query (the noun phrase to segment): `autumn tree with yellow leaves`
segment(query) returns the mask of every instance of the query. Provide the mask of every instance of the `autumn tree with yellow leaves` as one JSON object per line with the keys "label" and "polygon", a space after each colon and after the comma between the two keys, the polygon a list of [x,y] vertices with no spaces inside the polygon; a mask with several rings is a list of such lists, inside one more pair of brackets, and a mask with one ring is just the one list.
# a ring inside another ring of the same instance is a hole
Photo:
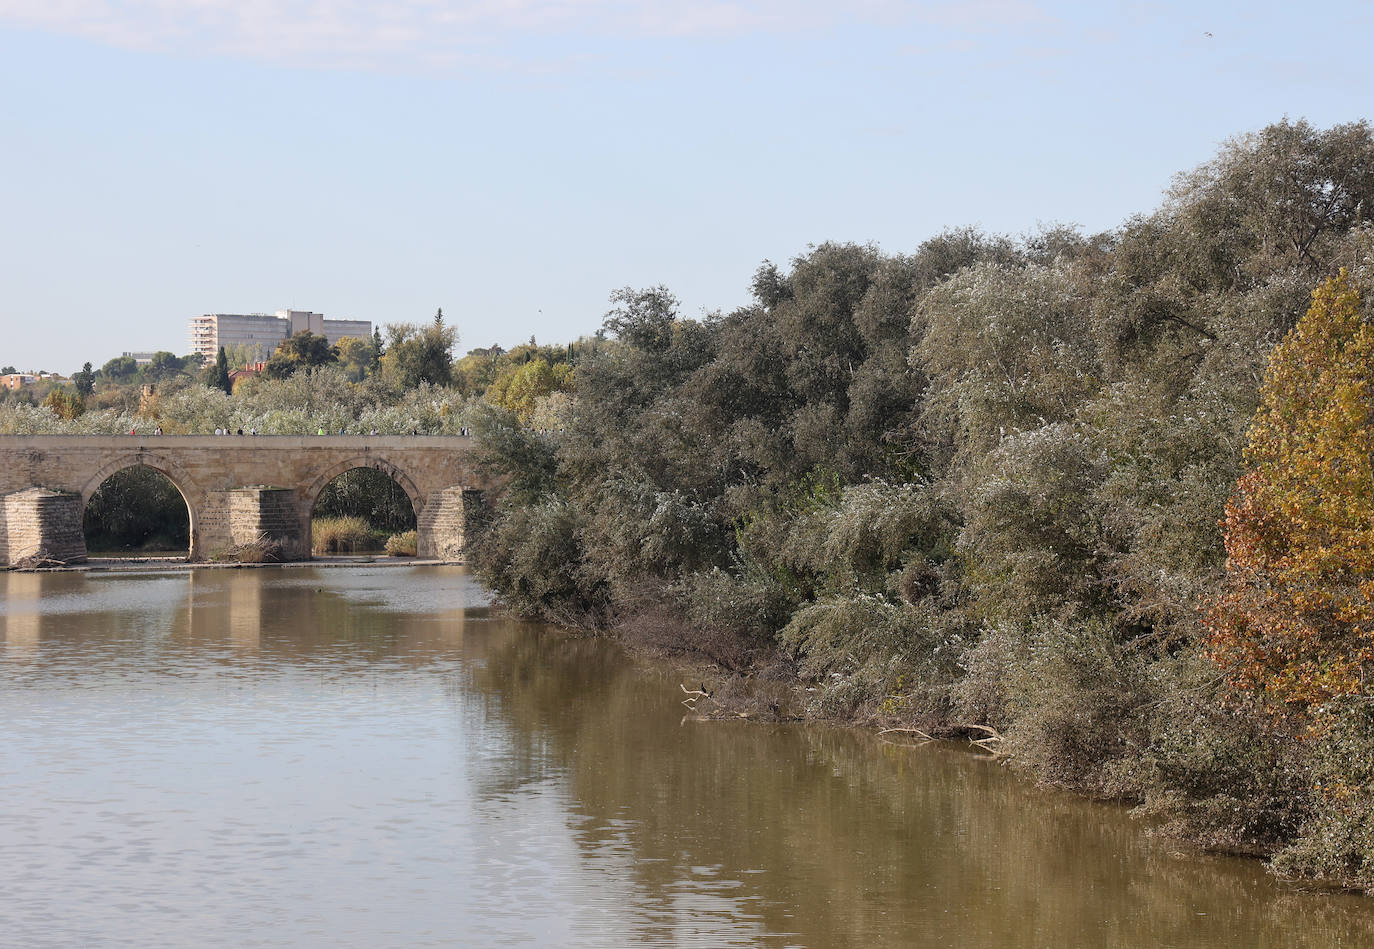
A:
{"label": "autumn tree with yellow leaves", "polygon": [[1360,293],[1343,270],[1314,291],[1310,309],[1272,354],[1245,455],[1248,469],[1226,509],[1224,525],[1228,558],[1226,587],[1208,615],[1211,654],[1236,685],[1259,695],[1275,709],[1317,725],[1327,721],[1337,703],[1374,695],[1374,461],[1374,327],[1364,318]]}

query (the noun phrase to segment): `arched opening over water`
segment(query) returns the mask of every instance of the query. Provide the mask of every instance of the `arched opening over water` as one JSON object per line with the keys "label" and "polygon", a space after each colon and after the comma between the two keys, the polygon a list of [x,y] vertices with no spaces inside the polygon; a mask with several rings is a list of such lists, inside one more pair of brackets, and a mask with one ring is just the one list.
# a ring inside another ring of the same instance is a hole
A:
{"label": "arched opening over water", "polygon": [[417,522],[414,502],[407,491],[397,479],[376,468],[360,466],[347,469],[329,480],[316,497],[311,515],[313,556],[347,555],[356,553],[383,552],[401,555],[415,555]]}
{"label": "arched opening over water", "polygon": [[146,465],[136,464],[117,470],[101,481],[86,503],[83,515],[83,531],[88,552],[94,556],[119,557],[169,556],[189,557],[192,531],[190,508],[181,490],[165,473]]}

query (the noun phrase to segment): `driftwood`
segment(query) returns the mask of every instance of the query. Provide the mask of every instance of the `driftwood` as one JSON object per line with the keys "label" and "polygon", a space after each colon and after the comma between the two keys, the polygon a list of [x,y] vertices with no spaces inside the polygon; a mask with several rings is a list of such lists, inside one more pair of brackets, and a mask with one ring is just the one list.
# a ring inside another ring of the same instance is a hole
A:
{"label": "driftwood", "polygon": [[[969,743],[997,757],[1006,757],[999,747],[1004,737],[994,728],[984,725],[961,723],[950,726],[950,731],[977,731],[986,733],[985,738],[969,739]],[[891,727],[882,729],[877,733],[879,737],[895,733],[911,734],[916,736],[922,743],[939,740],[922,730],[914,727]]]}
{"label": "driftwood", "polygon": [[892,727],[880,730],[878,734],[880,737],[887,734],[894,733],[909,733],[917,735],[923,741],[927,742],[937,740],[925,732],[917,728],[911,727]]}
{"label": "driftwood", "polygon": [[701,698],[711,698],[711,693],[705,688],[704,682],[699,690],[688,690],[685,685],[680,684],[680,689],[689,697],[681,702],[683,705],[694,711],[698,710],[696,704]]}
{"label": "driftwood", "polygon": [[970,739],[970,743],[1001,757],[1002,753],[997,747],[1003,742],[1003,736],[996,730],[988,726],[968,724],[959,726],[966,729],[987,732],[986,737],[979,739]]}
{"label": "driftwood", "polygon": [[215,551],[210,559],[220,562],[255,563],[281,563],[284,559],[282,544],[263,531],[254,541]]}
{"label": "driftwood", "polygon": [[34,553],[11,564],[11,569],[18,571],[26,571],[64,567],[69,566],[73,561],[56,558],[47,549],[40,549]]}

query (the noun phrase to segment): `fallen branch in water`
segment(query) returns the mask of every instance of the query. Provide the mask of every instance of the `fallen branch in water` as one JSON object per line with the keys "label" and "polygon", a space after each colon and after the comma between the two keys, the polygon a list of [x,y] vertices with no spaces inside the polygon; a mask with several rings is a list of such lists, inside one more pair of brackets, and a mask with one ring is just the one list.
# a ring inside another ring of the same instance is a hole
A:
{"label": "fallen branch in water", "polygon": [[1003,737],[997,730],[985,725],[966,724],[959,727],[971,730],[982,731],[988,733],[986,737],[979,739],[970,739],[970,743],[990,752],[995,755],[1003,754],[994,746],[999,745],[1003,742]]}
{"label": "fallen branch in water", "polygon": [[[976,731],[986,733],[984,738],[969,739],[970,744],[974,745],[998,758],[1010,757],[998,749],[1004,740],[1000,732],[990,726],[964,723],[943,727],[941,732]],[[878,737],[894,733],[902,733],[915,735],[923,742],[931,742],[939,740],[923,730],[914,726],[884,728],[877,732]]]}
{"label": "fallen branch in water", "polygon": [[680,689],[689,697],[681,702],[683,705],[694,711],[697,711],[696,704],[701,698],[711,698],[711,693],[705,689],[704,682],[700,690],[688,690],[685,686],[680,683]]}
{"label": "fallen branch in water", "polygon": [[935,741],[936,739],[920,729],[912,727],[893,727],[880,730],[878,733],[878,737],[891,733],[911,733],[916,735],[924,741]]}

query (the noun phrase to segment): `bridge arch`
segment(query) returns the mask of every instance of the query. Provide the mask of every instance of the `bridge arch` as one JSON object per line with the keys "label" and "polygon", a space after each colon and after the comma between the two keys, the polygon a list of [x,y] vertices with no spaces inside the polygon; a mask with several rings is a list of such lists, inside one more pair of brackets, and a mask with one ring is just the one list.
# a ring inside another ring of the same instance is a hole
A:
{"label": "bridge arch", "polygon": [[346,472],[358,468],[371,468],[388,476],[400,486],[409,499],[414,513],[418,519],[426,499],[410,476],[390,461],[372,454],[363,454],[335,463],[326,468],[303,492],[303,509],[307,517],[312,512],[320,494],[329,483]]}
{"label": "bridge arch", "polygon": [[106,462],[81,486],[79,517],[84,519],[87,506],[97,490],[106,480],[122,471],[136,467],[147,467],[164,476],[176,489],[186,506],[188,520],[189,546],[189,556],[194,557],[199,551],[197,528],[201,515],[198,501],[190,487],[193,483],[188,473],[166,457],[146,452],[135,452],[118,456]]}

